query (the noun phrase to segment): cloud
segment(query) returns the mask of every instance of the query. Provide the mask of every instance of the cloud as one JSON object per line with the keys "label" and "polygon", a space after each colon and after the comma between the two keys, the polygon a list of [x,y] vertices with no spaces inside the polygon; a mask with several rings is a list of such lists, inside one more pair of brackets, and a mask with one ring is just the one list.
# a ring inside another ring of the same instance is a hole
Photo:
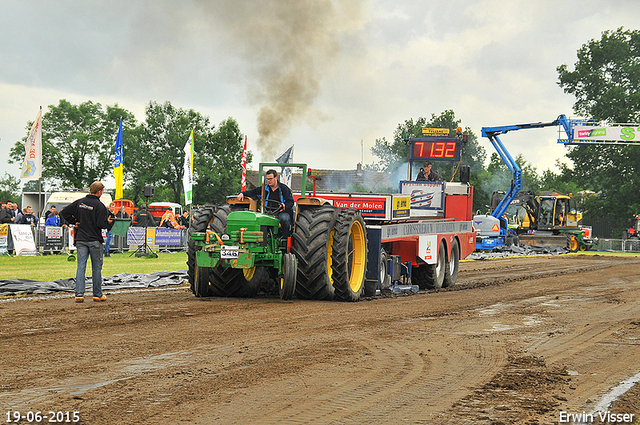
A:
{"label": "cloud", "polygon": [[[551,120],[561,113],[570,115],[574,99],[556,86],[558,64],[574,64],[577,50],[586,42],[620,26],[635,29],[640,4],[635,1],[541,2],[484,0],[438,0],[423,2],[404,0],[320,0],[244,2],[229,0],[144,1],[132,2],[121,0],[99,3],[71,0],[64,2],[9,2],[0,17],[0,64],[0,146],[5,152],[26,133],[26,122],[34,119],[39,105],[57,104],[62,97],[78,104],[87,100],[129,108],[143,121],[144,105],[152,100],[200,111],[217,123],[230,116],[237,119],[259,161],[271,161],[287,147],[295,143],[296,161],[307,162],[315,168],[354,168],[363,155],[365,163],[375,161],[368,152],[376,138],[391,138],[398,122],[450,109],[479,136],[481,127]],[[521,153],[541,171],[554,165],[556,159],[563,156],[565,148],[555,142],[554,129],[511,132],[502,139],[514,157]],[[17,175],[17,168],[0,162],[0,174],[6,169]],[[483,141],[489,155],[494,148]]]}

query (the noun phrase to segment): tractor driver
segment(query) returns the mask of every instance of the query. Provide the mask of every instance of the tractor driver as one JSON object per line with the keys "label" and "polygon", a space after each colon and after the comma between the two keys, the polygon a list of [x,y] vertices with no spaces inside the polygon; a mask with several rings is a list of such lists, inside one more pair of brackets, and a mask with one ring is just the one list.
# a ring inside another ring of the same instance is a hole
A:
{"label": "tractor driver", "polygon": [[[290,188],[284,184],[278,181],[278,176],[275,170],[271,169],[266,172],[265,177],[266,182],[265,189],[266,194],[265,205],[267,204],[267,200],[276,201],[269,204],[272,208],[276,203],[280,204],[280,208],[275,212],[280,222],[283,237],[287,239],[290,235],[294,202],[293,196]],[[245,196],[256,199],[261,198],[262,186],[242,192],[237,196],[237,200],[243,200]]]}

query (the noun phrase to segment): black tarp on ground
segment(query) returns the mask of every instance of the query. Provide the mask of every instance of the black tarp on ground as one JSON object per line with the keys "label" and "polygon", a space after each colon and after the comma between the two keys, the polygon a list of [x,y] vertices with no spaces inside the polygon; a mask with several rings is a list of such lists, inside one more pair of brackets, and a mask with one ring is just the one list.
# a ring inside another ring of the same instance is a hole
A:
{"label": "black tarp on ground", "polygon": [[524,245],[506,247],[506,246],[495,248],[491,251],[477,251],[471,254],[467,259],[479,260],[483,260],[491,258],[499,258],[513,256],[553,255],[565,254],[570,252],[568,248],[559,246],[551,246],[541,247],[523,244]]}
{"label": "black tarp on ground", "polygon": [[[103,282],[102,286],[103,290],[109,290],[131,288],[140,288],[157,287],[173,285],[178,285],[188,281],[187,270],[180,270],[182,271],[170,272],[165,271],[146,274],[133,274],[123,273],[107,277],[103,277]],[[37,281],[25,279],[12,279],[0,280],[0,296],[7,296],[26,293],[41,294],[48,294],[58,292],[74,292],[75,286],[75,278],[68,278],[49,282]],[[91,277],[87,277],[85,294],[92,294],[92,284]]]}

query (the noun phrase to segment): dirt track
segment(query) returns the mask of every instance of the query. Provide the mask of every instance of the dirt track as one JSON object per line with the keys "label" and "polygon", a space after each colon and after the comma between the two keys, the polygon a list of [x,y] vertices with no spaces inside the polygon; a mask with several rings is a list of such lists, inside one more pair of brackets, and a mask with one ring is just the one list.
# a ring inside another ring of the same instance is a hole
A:
{"label": "dirt track", "polygon": [[[154,424],[271,423],[350,424],[377,423],[454,424],[558,424],[561,412],[586,413],[615,386],[640,372],[640,257],[568,256],[463,262],[458,283],[452,290],[377,298],[353,304],[333,302],[284,301],[271,297],[248,299],[195,299],[187,289],[113,292],[106,303],[75,304],[70,295],[0,303],[1,337],[0,399],[5,421],[7,410],[54,412],[78,411],[82,424]],[[631,414],[640,424],[640,397],[636,386],[610,411]]]}

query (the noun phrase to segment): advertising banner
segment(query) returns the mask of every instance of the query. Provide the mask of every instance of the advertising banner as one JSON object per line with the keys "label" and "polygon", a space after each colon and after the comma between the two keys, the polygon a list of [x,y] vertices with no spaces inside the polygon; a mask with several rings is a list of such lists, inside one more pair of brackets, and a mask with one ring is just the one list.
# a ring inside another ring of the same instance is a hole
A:
{"label": "advertising banner", "polygon": [[579,125],[574,127],[574,142],[585,141],[603,141],[626,142],[638,142],[637,134],[640,134],[640,128],[637,129],[632,126],[587,126]]}
{"label": "advertising banner", "polygon": [[129,227],[127,231],[127,244],[139,246],[144,244],[145,237],[144,234],[144,228],[140,227]]}
{"label": "advertising banner", "polygon": [[[147,228],[147,245],[173,245],[177,246],[181,245],[181,230],[166,228],[157,228]],[[127,231],[127,245],[135,245],[139,246],[144,244],[144,228],[136,227],[130,227]]]}
{"label": "advertising banner", "polygon": [[412,213],[415,211],[426,210],[443,210],[444,189],[443,191],[444,183],[440,182],[427,182],[401,181],[401,190],[402,194],[410,195],[410,202]]}
{"label": "advertising banner", "polygon": [[11,236],[13,240],[15,253],[19,256],[33,256],[37,255],[37,252],[32,230],[30,225],[10,224]]}
{"label": "advertising banner", "polygon": [[181,230],[176,229],[164,228],[156,228],[155,231],[155,245],[181,245]]}
{"label": "advertising banner", "polygon": [[385,217],[388,197],[358,196],[351,196],[353,197],[341,199],[337,198],[333,199],[333,205],[341,209],[352,208],[360,210],[364,217]]}
{"label": "advertising banner", "polygon": [[0,255],[8,255],[8,233],[9,225],[7,224],[1,224],[0,227]]}

